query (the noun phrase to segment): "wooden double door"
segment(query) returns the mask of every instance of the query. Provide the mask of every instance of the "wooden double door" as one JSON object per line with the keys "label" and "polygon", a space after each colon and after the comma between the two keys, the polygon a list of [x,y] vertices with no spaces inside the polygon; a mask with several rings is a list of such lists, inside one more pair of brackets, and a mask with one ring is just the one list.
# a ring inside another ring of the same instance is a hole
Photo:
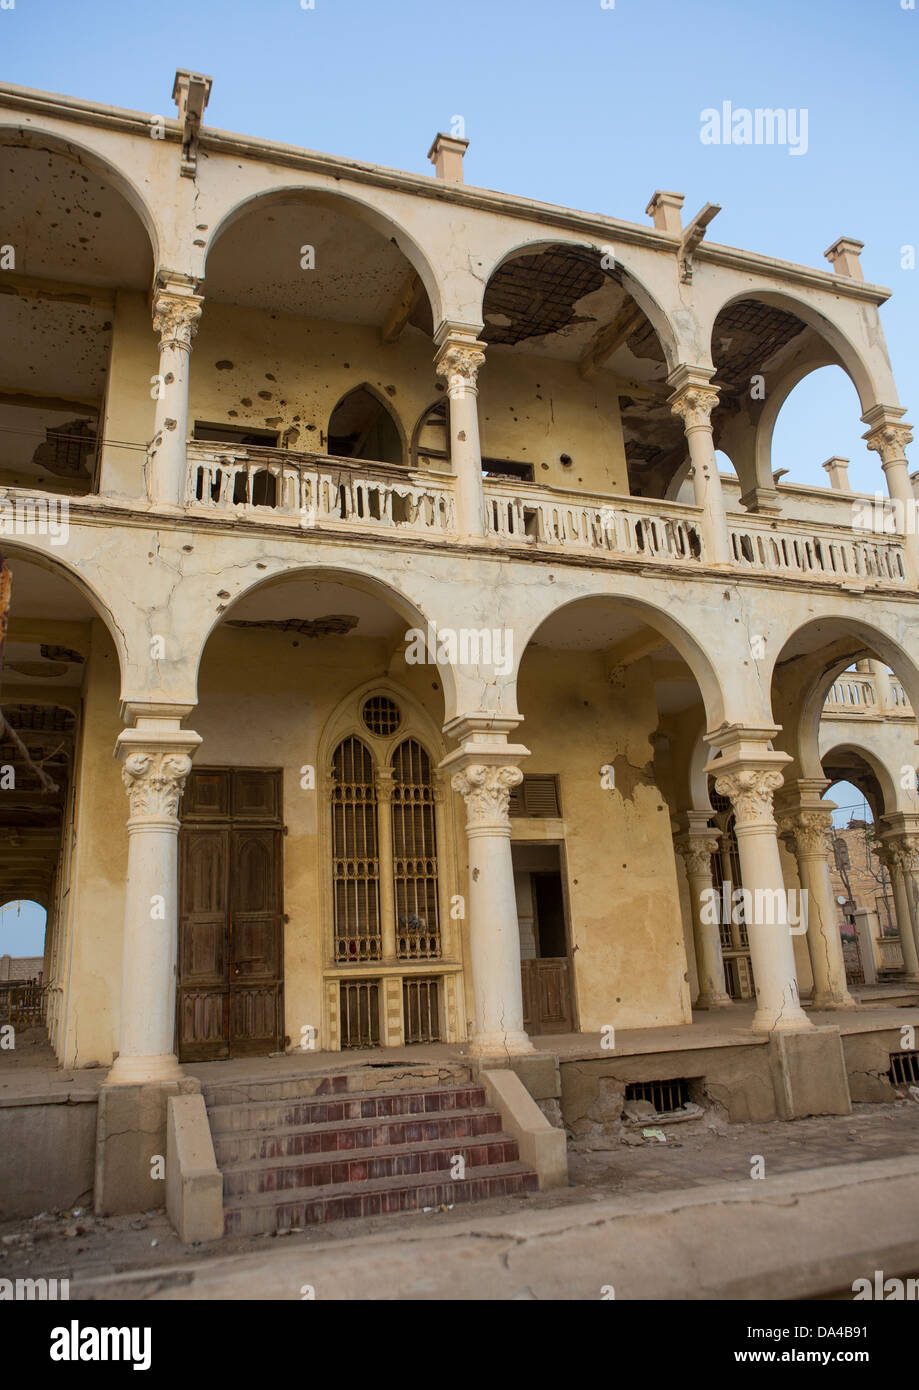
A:
{"label": "wooden double door", "polygon": [[181,1062],[267,1054],[280,1048],[283,1034],[282,787],[280,770],[214,768],[195,768],[188,778],[180,810],[177,999],[177,1048]]}

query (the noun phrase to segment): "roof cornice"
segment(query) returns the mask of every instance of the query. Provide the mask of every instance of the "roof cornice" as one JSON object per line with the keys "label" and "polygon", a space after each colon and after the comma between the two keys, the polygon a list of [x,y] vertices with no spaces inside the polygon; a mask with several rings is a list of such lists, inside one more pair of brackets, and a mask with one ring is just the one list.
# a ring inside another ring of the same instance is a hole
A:
{"label": "roof cornice", "polygon": [[[537,223],[597,239],[677,254],[681,240],[646,226],[466,184],[458,184],[343,157],[209,127],[200,128],[198,147],[231,157],[249,159],[387,189]],[[151,119],[162,121],[166,141],[181,143],[183,127],[176,119],[104,105],[76,98],[5,83],[0,84],[0,109],[17,108],[57,119],[148,137]],[[888,288],[745,250],[703,241],[694,253],[696,261],[775,278],[776,274],[792,284],[876,305],[883,304],[892,294]]]}

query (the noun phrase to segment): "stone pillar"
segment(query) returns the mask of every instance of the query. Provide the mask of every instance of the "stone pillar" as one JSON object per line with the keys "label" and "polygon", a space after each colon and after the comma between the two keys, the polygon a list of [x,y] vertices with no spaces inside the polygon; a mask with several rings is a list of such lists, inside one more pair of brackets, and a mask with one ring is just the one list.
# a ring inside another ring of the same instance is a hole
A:
{"label": "stone pillar", "polygon": [[879,454],[887,482],[889,495],[897,503],[898,521],[897,531],[903,531],[909,578],[914,585],[919,581],[919,539],[917,535],[917,508],[910,479],[905,449],[912,439],[911,426],[903,420],[906,408],[877,405],[868,410],[861,418],[870,428],[863,436],[869,450]]}
{"label": "stone pillar", "polygon": [[887,869],[891,880],[906,980],[919,981],[919,873],[919,833],[905,828],[909,823],[901,812],[879,820],[880,841],[875,850]]}
{"label": "stone pillar", "polygon": [[478,415],[477,374],[484,360],[484,345],[474,337],[447,333],[439,341],[439,348],[435,363],[436,374],[445,378],[449,397],[450,453],[456,485],[457,527],[460,535],[466,537],[482,537],[486,534],[484,497]]}
{"label": "stone pillar", "polygon": [[517,763],[530,752],[521,745],[507,745],[506,735],[487,727],[487,722],[459,720],[446,730],[460,733],[462,744],[440,765],[451,774],[452,786],[466,802],[469,873],[467,905],[474,1007],[469,1054],[482,1057],[500,1057],[532,1051],[532,1045],[524,1029],[519,935],[510,840],[511,828],[508,810],[510,791],[523,780]]}
{"label": "stone pillar", "polygon": [[128,823],[129,846],[123,941],[119,1051],[106,1083],[124,1085],[177,1080],[182,1076],[175,1053],[177,922],[178,916],[177,869],[178,803],[191,766],[191,757],[202,739],[194,732],[179,729],[179,719],[139,718],[136,727],[124,730],[119,737],[117,749],[130,808]]}
{"label": "stone pillar", "polygon": [[845,966],[829,867],[833,804],[820,801],[818,789],[830,785],[821,779],[813,786],[801,789],[784,801],[779,821],[780,834],[796,858],[801,889],[805,895],[807,928],[806,940],[814,981],[814,992],[811,1004],[814,1009],[842,1009],[856,1007],[846,982]]}
{"label": "stone pillar", "polygon": [[158,376],[154,436],[148,452],[147,488],[150,501],[159,506],[184,507],[187,466],[188,403],[191,345],[201,316],[203,300],[193,292],[195,282],[185,277],[158,277],[153,302],[153,323],[160,340]]}
{"label": "stone pillar", "polygon": [[682,417],[690,458],[695,504],[703,510],[702,529],[706,564],[713,565],[730,565],[731,557],[723,493],[717,466],[711,422],[711,415],[718,401],[718,389],[709,384],[713,370],[682,365],[669,375],[668,382],[675,389],[669,400],[672,412]]}
{"label": "stone pillar", "polygon": [[747,926],[757,1003],[752,1026],[755,1031],[800,1030],[813,1027],[800,1006],[792,938],[789,930],[786,893],[773,810],[773,795],[783,781],[781,768],[791,760],[786,754],[774,751],[766,738],[778,730],[745,730],[727,726],[707,738],[721,753],[704,769],[715,777],[716,791],[732,800],[743,887],[752,908]]}
{"label": "stone pillar", "polygon": [[380,894],[380,913],[382,961],[389,963],[395,962],[397,955],[393,867],[392,828],[393,770],[388,768],[377,768],[375,782],[377,805],[378,851]]}
{"label": "stone pillar", "polygon": [[699,994],[694,1007],[701,1010],[728,1006],[731,1000],[725,989],[721,943],[717,921],[708,920],[712,914],[702,914],[703,894],[712,889],[711,856],[717,852],[720,832],[708,826],[709,812],[691,812],[678,818],[678,826],[686,828],[674,839],[674,846],[684,861],[690,893],[694,945],[699,986]]}

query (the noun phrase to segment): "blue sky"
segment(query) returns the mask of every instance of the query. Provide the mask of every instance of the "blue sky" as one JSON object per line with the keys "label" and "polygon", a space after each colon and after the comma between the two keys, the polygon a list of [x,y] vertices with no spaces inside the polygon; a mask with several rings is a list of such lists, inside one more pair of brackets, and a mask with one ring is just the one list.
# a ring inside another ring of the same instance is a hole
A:
{"label": "blue sky", "polygon": [[46,911],[33,902],[11,902],[0,907],[0,955],[21,956],[33,956],[43,954]]}
{"label": "blue sky", "polygon": [[[466,159],[467,182],[640,222],[655,187],[685,192],[687,219],[709,200],[724,207],[710,231],[711,239],[824,269],[823,251],[842,234],[862,240],[864,277],[895,292],[881,313],[902,403],[912,408],[919,399],[919,269],[902,269],[901,247],[919,244],[914,145],[919,121],[919,10],[903,8],[914,0],[696,0],[616,0],[613,9],[596,0],[467,0],[452,6],[424,0],[318,0],[307,10],[299,0],[158,0],[154,6],[133,0],[15,0],[14,10],[0,10],[3,80],[170,116],[173,71],[181,65],[214,76],[208,124],[422,173],[432,172],[425,156],[434,133],[462,114],[471,143]],[[833,453],[851,458],[854,487],[886,490],[876,457],[865,452],[855,391],[840,371],[828,368],[801,385],[781,413],[775,437],[774,464],[789,469],[788,481],[826,483],[820,464]],[[793,157],[785,147],[702,145],[700,112],[728,100],[736,107],[807,109],[808,153]]]}

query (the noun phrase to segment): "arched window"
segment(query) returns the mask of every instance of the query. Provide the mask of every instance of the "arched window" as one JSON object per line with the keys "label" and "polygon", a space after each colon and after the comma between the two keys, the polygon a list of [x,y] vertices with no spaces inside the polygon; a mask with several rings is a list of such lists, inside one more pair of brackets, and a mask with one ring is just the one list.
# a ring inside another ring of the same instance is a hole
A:
{"label": "arched window", "polygon": [[449,401],[445,398],[436,402],[423,413],[415,429],[412,448],[412,464],[415,469],[434,469],[440,471],[450,471],[449,419]]}
{"label": "arched window", "polygon": [[355,737],[348,737],[337,746],[333,759],[333,783],[331,797],[335,950],[336,960],[344,963],[379,960],[381,955],[379,858],[378,847],[377,802],[372,755],[364,743]]}
{"label": "arched window", "polygon": [[392,757],[393,782],[392,825],[393,869],[397,954],[400,959],[432,958],[440,954],[437,881],[438,873],[433,779],[430,758],[419,742],[410,738],[399,745]]}
{"label": "arched window", "polygon": [[399,465],[403,464],[403,448],[400,433],[391,413],[379,398],[365,386],[360,386],[348,393],[338,402],[330,418],[328,428],[328,451],[331,455]]}

